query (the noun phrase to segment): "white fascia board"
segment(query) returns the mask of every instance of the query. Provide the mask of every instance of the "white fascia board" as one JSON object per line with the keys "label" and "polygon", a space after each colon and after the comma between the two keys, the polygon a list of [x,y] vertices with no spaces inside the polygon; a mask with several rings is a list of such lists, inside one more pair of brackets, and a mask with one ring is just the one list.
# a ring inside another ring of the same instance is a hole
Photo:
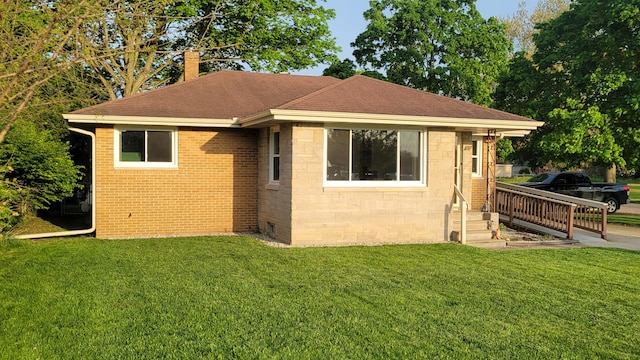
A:
{"label": "white fascia board", "polygon": [[[532,131],[530,130],[500,130],[496,132],[496,137],[500,138],[507,137],[523,137],[527,135]],[[474,131],[471,136],[478,137],[484,137],[488,136],[486,129],[482,132],[478,132]]]}
{"label": "white fascia board", "polygon": [[340,123],[378,125],[441,127],[495,129],[509,131],[523,131],[527,132],[536,129],[545,123],[537,121],[482,119],[454,118],[441,117],[376,114],[333,112],[289,110],[279,110],[275,109],[263,112],[239,121],[242,127],[258,126],[269,121],[302,122]]}
{"label": "white fascia board", "polygon": [[520,131],[507,131],[501,132],[502,137],[523,137],[529,134],[531,132],[529,131],[522,130]]}
{"label": "white fascia board", "polygon": [[63,114],[63,117],[71,123],[98,124],[129,125],[162,126],[180,126],[203,127],[228,128],[241,128],[236,119],[219,119],[197,118],[156,117],[131,116],[97,115],[75,114]]}

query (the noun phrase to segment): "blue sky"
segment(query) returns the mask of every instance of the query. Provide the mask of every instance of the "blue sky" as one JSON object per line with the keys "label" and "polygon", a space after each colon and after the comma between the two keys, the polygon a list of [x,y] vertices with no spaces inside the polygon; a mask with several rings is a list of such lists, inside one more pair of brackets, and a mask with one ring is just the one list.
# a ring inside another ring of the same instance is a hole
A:
{"label": "blue sky", "polygon": [[[334,36],[337,40],[338,45],[342,47],[342,52],[338,54],[340,59],[349,58],[353,59],[350,43],[354,41],[357,36],[364,31],[366,24],[362,16],[363,12],[369,8],[369,0],[327,0],[323,7],[336,9],[336,18],[328,24]],[[512,15],[517,9],[518,3],[522,0],[476,0],[476,7],[484,18]],[[322,65],[316,68],[296,72],[297,74],[312,75],[321,75],[323,69],[329,65]],[[536,0],[528,0],[527,5],[531,11],[537,2]]]}

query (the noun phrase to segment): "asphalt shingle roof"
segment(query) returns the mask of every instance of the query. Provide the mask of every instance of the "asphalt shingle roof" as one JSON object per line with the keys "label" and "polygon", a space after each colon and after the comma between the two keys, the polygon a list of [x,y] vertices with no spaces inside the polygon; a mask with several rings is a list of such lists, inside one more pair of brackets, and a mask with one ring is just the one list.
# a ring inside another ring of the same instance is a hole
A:
{"label": "asphalt shingle roof", "polygon": [[227,119],[241,119],[270,109],[401,115],[452,118],[531,121],[531,119],[418,90],[359,75],[343,80],[330,77],[307,76],[283,74],[270,74],[235,71],[220,71],[197,78],[121,99],[107,102],[75,111],[71,114],[86,115],[135,116],[156,117]]}

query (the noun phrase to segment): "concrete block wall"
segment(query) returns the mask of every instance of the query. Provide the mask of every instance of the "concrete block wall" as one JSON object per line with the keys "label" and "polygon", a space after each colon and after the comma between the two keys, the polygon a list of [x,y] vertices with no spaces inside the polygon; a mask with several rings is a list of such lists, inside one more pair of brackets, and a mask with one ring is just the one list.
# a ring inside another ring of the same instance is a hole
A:
{"label": "concrete block wall", "polygon": [[451,131],[430,130],[427,135],[428,159],[427,185],[419,188],[343,188],[323,187],[324,129],[322,124],[300,124],[291,127],[291,186],[291,233],[289,243],[295,246],[316,245],[332,245],[366,243],[414,243],[447,241],[452,230],[453,185],[455,146],[455,133]]}
{"label": "concrete block wall", "polygon": [[114,129],[110,126],[96,127],[96,214],[97,222],[96,237],[101,238],[121,238],[200,235],[244,231],[255,231],[257,222],[257,132],[253,130],[186,128],[180,128],[178,134],[178,169],[126,169],[114,167]]}
{"label": "concrete block wall", "polygon": [[269,147],[270,128],[260,128],[258,144],[258,190],[258,225],[260,232],[286,244],[291,244],[291,214],[292,210],[291,197],[291,124],[283,124],[279,126],[280,136],[280,179],[277,184],[269,181],[270,152]]}

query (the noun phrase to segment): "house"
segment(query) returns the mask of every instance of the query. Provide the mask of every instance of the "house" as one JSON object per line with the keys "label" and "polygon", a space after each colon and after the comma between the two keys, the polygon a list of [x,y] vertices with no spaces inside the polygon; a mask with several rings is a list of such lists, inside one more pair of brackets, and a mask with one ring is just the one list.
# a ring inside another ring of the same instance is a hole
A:
{"label": "house", "polygon": [[95,234],[99,238],[178,236],[257,231],[294,246],[361,243],[412,243],[448,241],[455,230],[454,220],[460,201],[455,192],[456,186],[476,212],[490,208],[495,137],[523,135],[540,126],[542,122],[358,75],[345,80],[324,77],[221,71],[133,96],[86,108],[64,115],[71,127],[83,129],[95,138]]}

